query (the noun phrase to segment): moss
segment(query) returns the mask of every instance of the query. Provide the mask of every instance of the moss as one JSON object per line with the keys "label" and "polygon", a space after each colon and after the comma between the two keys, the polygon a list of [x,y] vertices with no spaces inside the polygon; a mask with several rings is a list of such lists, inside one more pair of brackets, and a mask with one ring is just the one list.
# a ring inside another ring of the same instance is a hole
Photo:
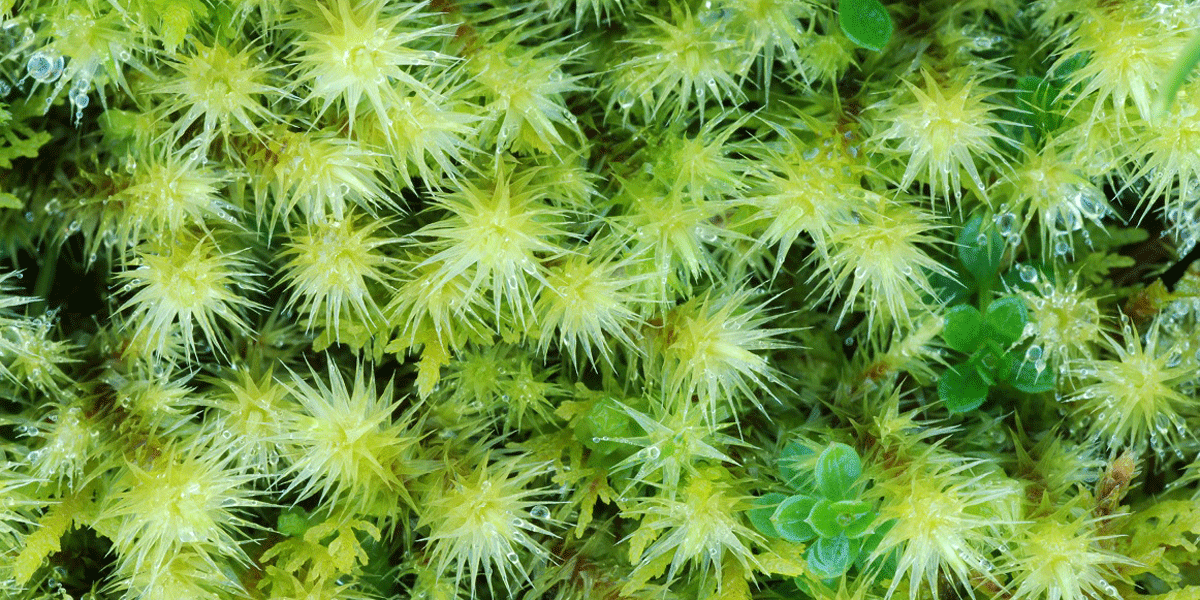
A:
{"label": "moss", "polygon": [[[871,6],[874,32],[844,27],[836,0],[374,0],[188,1],[0,0],[0,253],[0,517],[0,596],[16,598],[760,598],[1184,598],[1200,589],[1200,272],[1188,265],[1200,236],[1199,80],[1170,73],[1200,23],[1200,3],[1140,0],[900,1]],[[997,305],[1027,315],[980,354],[945,317]],[[813,486],[825,447],[856,458],[851,494]],[[972,402],[948,407],[938,395],[949,374],[981,385]],[[772,535],[781,518],[794,530],[820,526],[821,538]],[[1012,372],[1050,373],[1029,386]]]}

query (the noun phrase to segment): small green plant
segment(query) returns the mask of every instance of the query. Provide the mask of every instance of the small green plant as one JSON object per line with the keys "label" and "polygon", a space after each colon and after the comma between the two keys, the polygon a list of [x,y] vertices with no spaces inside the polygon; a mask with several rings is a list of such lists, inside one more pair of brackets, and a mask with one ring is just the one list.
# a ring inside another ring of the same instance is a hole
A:
{"label": "small green plant", "polygon": [[[977,409],[986,399],[992,387],[1004,382],[1025,393],[1040,393],[1054,389],[1054,374],[1039,362],[1040,354],[1032,347],[1023,351],[1019,347],[1025,338],[1030,316],[1024,299],[1017,295],[1006,295],[993,299],[993,291],[1002,281],[1007,288],[1022,288],[1019,283],[1036,278],[1036,269],[1026,264],[1016,269],[1017,277],[999,275],[1005,252],[1003,232],[1011,215],[1004,214],[997,219],[998,232],[991,228],[983,231],[983,218],[977,215],[965,224],[958,237],[958,261],[955,278],[942,288],[953,305],[946,311],[942,339],[951,350],[967,355],[966,359],[951,365],[938,382],[938,396],[951,413],[963,413]],[[973,296],[977,298],[977,306],[966,302]]]}
{"label": "small green plant", "polygon": [[838,578],[855,566],[862,568],[879,542],[881,533],[875,525],[877,515],[871,503],[862,499],[862,462],[854,448],[839,442],[831,442],[818,454],[812,448],[793,441],[785,446],[780,455],[778,466],[792,494],[773,492],[756,499],[748,517],[756,529],[765,536],[795,543],[809,543],[804,553],[809,571],[823,581]]}
{"label": "small green plant", "polygon": [[1024,329],[1029,320],[1028,312],[1023,299],[1017,296],[1006,296],[990,303],[985,313],[968,304],[957,305],[948,311],[942,336],[947,345],[954,350],[968,355],[967,359],[951,366],[938,382],[938,394],[948,410],[954,413],[968,412],[977,408],[986,400],[990,388],[1000,383],[1006,383],[1023,392],[1030,393],[1046,392],[1054,388],[1053,372],[1035,365],[1036,358],[1019,355],[1015,346],[1021,341]]}

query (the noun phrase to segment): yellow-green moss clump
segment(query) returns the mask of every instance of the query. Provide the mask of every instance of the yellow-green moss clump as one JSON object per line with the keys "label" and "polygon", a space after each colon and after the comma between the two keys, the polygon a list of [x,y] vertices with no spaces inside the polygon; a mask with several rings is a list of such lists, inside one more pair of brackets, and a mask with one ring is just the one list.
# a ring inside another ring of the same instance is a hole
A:
{"label": "yellow-green moss clump", "polygon": [[1200,598],[1200,265],[1200,79],[1182,58],[1200,46],[1200,0],[0,0],[0,599],[526,599],[1116,600]]}

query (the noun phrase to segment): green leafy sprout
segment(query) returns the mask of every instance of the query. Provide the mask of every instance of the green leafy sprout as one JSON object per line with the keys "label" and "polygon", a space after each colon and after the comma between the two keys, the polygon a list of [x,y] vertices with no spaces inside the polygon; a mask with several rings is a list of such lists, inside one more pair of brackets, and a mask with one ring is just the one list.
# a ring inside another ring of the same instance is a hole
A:
{"label": "green leafy sprout", "polygon": [[[777,464],[786,485],[792,493],[773,492],[757,498],[747,516],[758,531],[769,538],[778,538],[795,543],[808,543],[804,555],[809,572],[826,585],[855,567],[863,568],[880,540],[884,529],[876,523],[877,515],[870,502],[861,498],[863,487],[861,458],[853,448],[843,443],[831,442],[818,453],[808,446],[797,442],[789,442],[782,450]],[[799,584],[803,587],[807,584],[801,580]]]}

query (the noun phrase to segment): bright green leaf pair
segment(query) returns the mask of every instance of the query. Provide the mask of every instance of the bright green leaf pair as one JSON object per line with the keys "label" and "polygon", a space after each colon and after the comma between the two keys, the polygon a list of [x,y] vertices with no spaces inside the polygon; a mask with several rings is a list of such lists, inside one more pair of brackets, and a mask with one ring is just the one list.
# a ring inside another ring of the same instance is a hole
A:
{"label": "bright green leaf pair", "polygon": [[938,395],[951,413],[962,413],[977,409],[987,398],[990,388],[1000,382],[1007,382],[1015,388],[1026,393],[1038,393],[1051,390],[1054,386],[1053,374],[1046,370],[1017,357],[1015,346],[1022,338],[1029,319],[1027,307],[1022,299],[1016,296],[1007,296],[992,302],[984,314],[971,305],[957,305],[947,311],[942,337],[948,347],[969,356],[966,361],[950,366],[938,382]]}
{"label": "bright green leaf pair", "polygon": [[949,347],[965,354],[973,354],[991,341],[1004,348],[1008,348],[1019,341],[1024,333],[1024,329],[1028,321],[1028,312],[1023,300],[1013,295],[999,299],[989,305],[986,314],[982,314],[973,306],[964,304],[953,307],[947,311],[942,336]]}

